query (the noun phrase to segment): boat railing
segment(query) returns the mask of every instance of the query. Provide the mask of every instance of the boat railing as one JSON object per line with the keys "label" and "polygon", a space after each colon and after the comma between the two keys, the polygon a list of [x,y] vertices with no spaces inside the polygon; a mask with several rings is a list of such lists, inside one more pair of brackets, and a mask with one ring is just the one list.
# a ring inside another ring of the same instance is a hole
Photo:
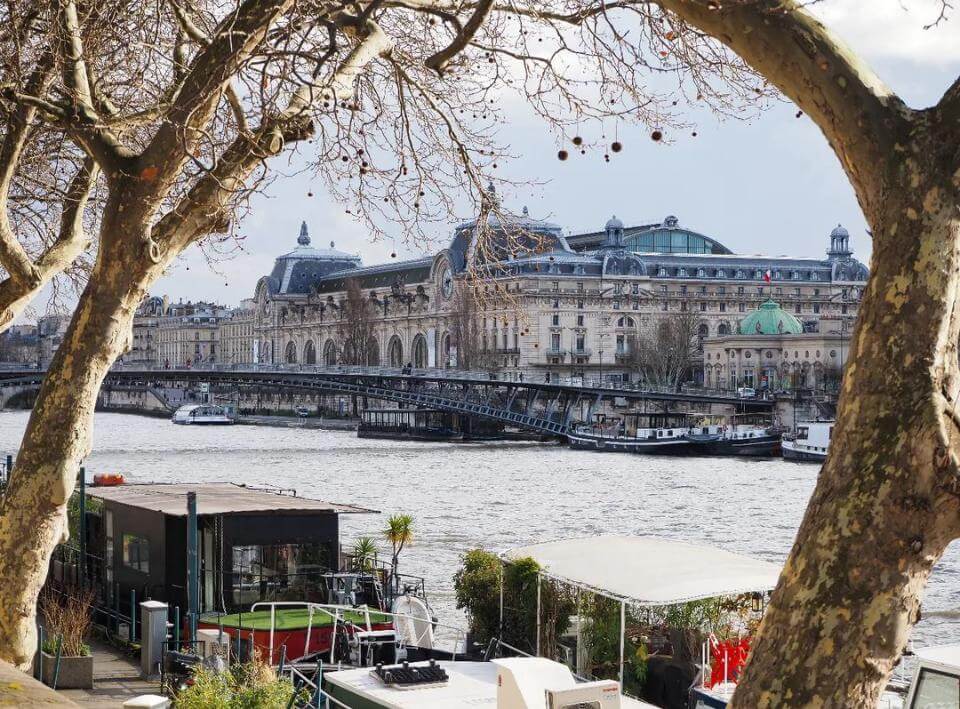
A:
{"label": "boat railing", "polygon": [[294,687],[302,690],[306,689],[310,695],[307,704],[298,706],[320,709],[340,708],[345,709],[352,709],[351,707],[322,690],[323,664],[319,660],[313,681],[294,664],[288,664],[277,673],[281,676],[287,675]]}
{"label": "boat railing", "polygon": [[[305,653],[309,650],[314,612],[323,613],[334,622],[330,652],[331,662],[335,656],[338,625],[354,631],[371,631],[374,623],[371,619],[371,615],[386,619],[396,627],[396,621],[425,622],[433,633],[435,643],[438,629],[450,631],[453,637],[453,648],[450,652],[452,661],[456,661],[457,654],[464,654],[459,648],[466,646],[466,631],[455,626],[407,614],[376,610],[367,605],[355,606],[316,603],[303,601],[269,601],[254,603],[251,607],[251,612],[261,609],[270,608],[270,626],[268,646],[268,656],[272,661],[274,654],[274,646],[276,631],[276,613],[278,608],[308,608],[308,624],[305,645]],[[347,612],[363,614],[363,625],[358,625],[347,617]],[[424,636],[413,638],[413,644],[425,640]]]}

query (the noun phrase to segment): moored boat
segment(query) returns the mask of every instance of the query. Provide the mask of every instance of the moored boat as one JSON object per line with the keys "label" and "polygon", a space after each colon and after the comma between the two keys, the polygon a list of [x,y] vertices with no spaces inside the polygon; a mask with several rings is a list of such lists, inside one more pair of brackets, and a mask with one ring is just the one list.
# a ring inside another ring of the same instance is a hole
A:
{"label": "moored boat", "polygon": [[653,413],[629,413],[620,418],[598,414],[592,424],[579,424],[567,437],[571,447],[590,450],[669,455],[680,455],[689,453],[690,445],[685,436],[689,429],[689,416],[685,414]]}
{"label": "moored boat", "polygon": [[782,452],[784,459],[803,462],[815,462],[822,463],[826,458],[835,421],[831,420],[823,421],[804,421],[798,423],[796,433],[790,436],[785,436],[782,445]]}
{"label": "moored boat", "polygon": [[225,407],[212,404],[190,404],[179,407],[171,419],[173,423],[187,425],[230,425],[236,421],[229,415]]}
{"label": "moored boat", "polygon": [[769,416],[758,414],[738,414],[725,417],[710,416],[704,417],[691,426],[685,437],[691,444],[690,453],[694,455],[721,456],[773,457],[780,454],[781,434]]}

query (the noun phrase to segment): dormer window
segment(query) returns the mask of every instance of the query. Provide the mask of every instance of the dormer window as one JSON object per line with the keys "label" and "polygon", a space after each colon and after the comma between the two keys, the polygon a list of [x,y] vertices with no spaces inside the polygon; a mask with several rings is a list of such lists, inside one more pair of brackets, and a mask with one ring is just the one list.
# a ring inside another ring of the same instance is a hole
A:
{"label": "dormer window", "polygon": [[755,269],[754,279],[759,280],[763,278],[763,274],[761,270],[757,269],[756,271]]}
{"label": "dormer window", "polygon": [[737,279],[741,279],[745,278],[745,274],[743,270],[737,270],[736,273],[736,277]]}
{"label": "dormer window", "polygon": [[799,280],[800,278],[800,272],[798,271],[792,271],[791,274],[791,279],[794,280]]}
{"label": "dormer window", "polygon": [[817,281],[819,280],[819,276],[818,272],[814,271],[810,273],[810,280],[813,281]]}
{"label": "dormer window", "polygon": [[658,276],[661,277],[667,277],[667,272],[666,268],[662,267],[661,266],[658,270]]}
{"label": "dormer window", "polygon": [[677,276],[680,277],[687,277],[688,275],[688,271],[684,268],[679,268],[677,271]]}
{"label": "dormer window", "polygon": [[702,278],[706,277],[706,273],[705,269],[701,268],[700,267],[697,271],[697,277]]}
{"label": "dormer window", "polygon": [[719,278],[724,278],[726,277],[725,270],[723,269],[717,269],[716,273],[716,277]]}
{"label": "dormer window", "polygon": [[782,272],[778,270],[774,273],[774,278],[777,279],[782,279]]}

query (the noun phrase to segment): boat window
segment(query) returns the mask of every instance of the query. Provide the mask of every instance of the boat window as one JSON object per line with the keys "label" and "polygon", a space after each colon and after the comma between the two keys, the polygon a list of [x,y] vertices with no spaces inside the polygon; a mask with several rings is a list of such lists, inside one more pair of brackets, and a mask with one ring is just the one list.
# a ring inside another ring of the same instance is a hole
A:
{"label": "boat window", "polygon": [[917,686],[911,704],[911,709],[920,709],[928,707],[941,707],[945,709],[957,709],[960,705],[960,677],[925,668],[921,670],[917,682]]}
{"label": "boat window", "polygon": [[130,534],[123,534],[122,539],[122,561],[124,566],[144,573],[149,573],[149,543],[147,539]]}
{"label": "boat window", "polygon": [[323,574],[330,569],[327,545],[313,543],[301,544],[253,545],[232,547],[233,575],[233,600],[235,604],[242,605],[263,600],[273,600],[297,597],[302,599],[309,589],[316,588],[323,584]]}

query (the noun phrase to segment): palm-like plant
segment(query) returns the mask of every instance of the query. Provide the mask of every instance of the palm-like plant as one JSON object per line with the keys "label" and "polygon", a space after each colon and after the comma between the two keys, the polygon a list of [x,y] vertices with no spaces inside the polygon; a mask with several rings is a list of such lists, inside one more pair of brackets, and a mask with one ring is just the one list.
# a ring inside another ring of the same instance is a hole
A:
{"label": "palm-like plant", "polygon": [[356,570],[363,572],[371,570],[374,566],[379,552],[376,542],[372,537],[362,536],[355,540],[353,548],[353,559]]}
{"label": "palm-like plant", "polygon": [[384,533],[385,538],[392,544],[392,559],[391,570],[396,585],[397,582],[397,573],[399,556],[403,549],[406,545],[412,543],[413,537],[413,517],[406,514],[392,515],[388,521],[388,526]]}

